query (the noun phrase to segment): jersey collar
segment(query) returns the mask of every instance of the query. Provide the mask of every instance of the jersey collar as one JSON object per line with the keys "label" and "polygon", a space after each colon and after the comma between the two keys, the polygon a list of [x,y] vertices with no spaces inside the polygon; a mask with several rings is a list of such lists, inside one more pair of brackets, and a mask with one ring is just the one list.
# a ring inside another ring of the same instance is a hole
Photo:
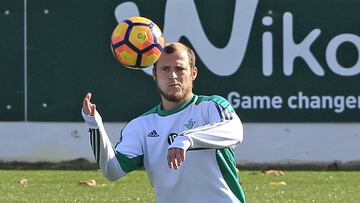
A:
{"label": "jersey collar", "polygon": [[160,103],[157,107],[157,110],[156,110],[159,115],[162,116],[167,116],[178,112],[184,109],[192,103],[196,101],[198,97],[198,96],[194,94],[191,98],[182,104],[174,108],[167,110],[163,110],[161,109],[161,105]]}

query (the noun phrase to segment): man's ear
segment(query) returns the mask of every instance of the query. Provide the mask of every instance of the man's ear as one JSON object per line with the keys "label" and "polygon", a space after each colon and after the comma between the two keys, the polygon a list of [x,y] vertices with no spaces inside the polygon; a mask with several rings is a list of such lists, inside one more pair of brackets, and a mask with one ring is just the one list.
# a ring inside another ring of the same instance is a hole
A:
{"label": "man's ear", "polygon": [[192,69],[192,80],[194,81],[196,79],[198,72],[198,70],[196,66],[193,68]]}

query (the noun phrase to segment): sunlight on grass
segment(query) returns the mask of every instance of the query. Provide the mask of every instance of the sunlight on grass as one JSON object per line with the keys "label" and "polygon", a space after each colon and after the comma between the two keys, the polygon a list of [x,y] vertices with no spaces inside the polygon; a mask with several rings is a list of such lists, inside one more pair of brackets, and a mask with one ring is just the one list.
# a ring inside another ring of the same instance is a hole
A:
{"label": "sunlight on grass", "polygon": [[[47,170],[21,171],[23,170],[0,170],[0,202],[130,202],[155,202],[155,195],[144,171],[134,171],[120,180],[113,182],[107,181],[102,175],[100,171],[69,171]],[[306,171],[285,171],[285,175],[278,176],[265,174],[259,171],[240,171],[241,183],[246,193],[247,201],[251,203],[256,202],[262,203],[273,202],[359,202],[360,198],[360,172],[328,172]],[[80,180],[90,180],[92,179],[96,180],[96,186],[92,187],[78,184]],[[27,179],[22,185],[18,182],[23,179]]]}

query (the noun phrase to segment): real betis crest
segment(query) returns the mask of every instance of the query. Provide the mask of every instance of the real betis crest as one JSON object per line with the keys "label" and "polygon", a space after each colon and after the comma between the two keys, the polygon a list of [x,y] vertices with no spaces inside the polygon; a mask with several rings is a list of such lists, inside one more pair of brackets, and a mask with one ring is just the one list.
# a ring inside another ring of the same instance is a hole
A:
{"label": "real betis crest", "polygon": [[196,122],[197,121],[195,121],[192,119],[190,119],[187,124],[184,125],[188,128],[186,129],[192,129],[194,126]]}

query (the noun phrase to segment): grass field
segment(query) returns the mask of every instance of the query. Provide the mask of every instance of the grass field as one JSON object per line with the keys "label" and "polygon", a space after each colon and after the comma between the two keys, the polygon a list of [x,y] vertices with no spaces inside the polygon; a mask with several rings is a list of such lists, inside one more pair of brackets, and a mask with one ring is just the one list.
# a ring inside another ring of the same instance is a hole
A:
{"label": "grass field", "polygon": [[[135,171],[118,181],[110,182],[103,178],[100,171],[70,171],[48,170],[0,170],[0,202],[130,202],[155,202],[154,194],[144,171]],[[250,203],[257,202],[261,203],[274,202],[340,202],[353,203],[360,202],[360,172],[330,172],[308,171],[285,171],[285,175],[279,176],[265,174],[259,171],[240,171],[241,182],[247,195],[247,201]],[[79,180],[95,179],[97,183],[95,187],[80,185]],[[21,184],[18,182],[22,179],[27,179],[27,183]]]}

